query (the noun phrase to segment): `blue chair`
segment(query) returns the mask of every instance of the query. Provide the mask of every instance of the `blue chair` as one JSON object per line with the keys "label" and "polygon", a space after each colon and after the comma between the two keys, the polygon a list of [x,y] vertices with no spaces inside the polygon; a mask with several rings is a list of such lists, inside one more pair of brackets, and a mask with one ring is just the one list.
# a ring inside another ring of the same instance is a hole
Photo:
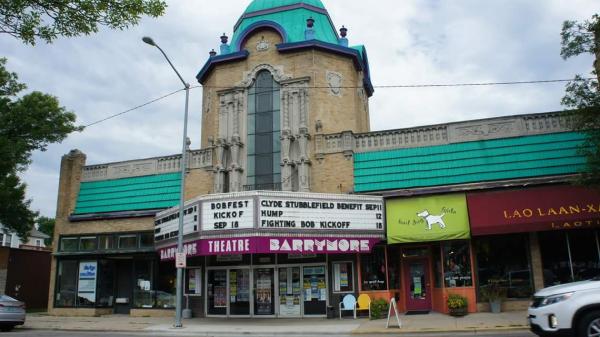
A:
{"label": "blue chair", "polygon": [[349,295],[344,296],[343,300],[339,304],[339,314],[341,320],[342,318],[342,311],[352,311],[354,319],[356,319],[356,298],[351,294],[347,294]]}

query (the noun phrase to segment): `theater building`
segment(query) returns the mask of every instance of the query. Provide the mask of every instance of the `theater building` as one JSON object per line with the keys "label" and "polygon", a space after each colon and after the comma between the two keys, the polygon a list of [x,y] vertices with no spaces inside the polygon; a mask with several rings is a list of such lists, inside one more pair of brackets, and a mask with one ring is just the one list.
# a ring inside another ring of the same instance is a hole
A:
{"label": "theater building", "polygon": [[335,26],[321,0],[253,0],[234,25],[232,37],[221,35],[218,52],[211,51],[196,76],[202,90],[202,118],[201,142],[196,149],[189,149],[185,187],[181,185],[181,154],[99,164],[77,149],[62,157],[51,271],[49,312],[56,315],[96,315],[114,313],[137,315],[174,315],[176,266],[175,262],[179,193],[184,188],[184,251],[188,259],[184,279],[185,306],[197,317],[323,317],[347,294],[369,294],[372,299],[396,297],[402,311],[447,311],[445,301],[449,293],[461,293],[469,299],[469,311],[488,311],[480,292],[489,280],[500,282],[509,289],[505,310],[523,308],[532,292],[542,286],[587,277],[597,271],[600,250],[595,229],[600,201],[596,193],[569,185],[584,166],[585,159],[576,152],[584,136],[571,131],[568,113],[542,113],[383,131],[369,131],[369,100],[373,94],[366,48],[349,43],[349,29]]}

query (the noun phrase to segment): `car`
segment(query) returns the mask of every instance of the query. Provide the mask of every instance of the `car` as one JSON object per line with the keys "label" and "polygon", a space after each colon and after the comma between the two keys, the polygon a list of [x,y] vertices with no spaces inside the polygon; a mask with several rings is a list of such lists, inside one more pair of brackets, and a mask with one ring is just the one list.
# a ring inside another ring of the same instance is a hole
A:
{"label": "car", "polygon": [[24,325],[26,317],[25,307],[25,303],[17,300],[9,296],[5,295],[0,295],[0,331],[9,331],[13,329],[16,325]]}
{"label": "car", "polygon": [[548,287],[536,292],[528,310],[528,318],[531,331],[540,336],[570,336],[585,337],[600,336],[600,276],[592,279]]}

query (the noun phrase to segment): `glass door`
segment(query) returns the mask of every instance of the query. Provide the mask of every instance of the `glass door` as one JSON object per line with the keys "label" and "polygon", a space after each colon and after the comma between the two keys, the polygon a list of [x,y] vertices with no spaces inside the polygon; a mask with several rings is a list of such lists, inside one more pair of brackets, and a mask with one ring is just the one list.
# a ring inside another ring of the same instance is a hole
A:
{"label": "glass door", "polygon": [[301,295],[300,272],[300,267],[287,267],[285,268],[279,268],[278,278],[279,286],[279,317],[301,317]]}
{"label": "glass door", "polygon": [[207,270],[207,315],[227,315],[227,270]]}
{"label": "glass door", "polygon": [[304,306],[304,315],[326,315],[327,299],[326,272],[325,266],[310,266],[312,267],[305,266],[303,269],[303,284]]}
{"label": "glass door", "polygon": [[254,287],[255,291],[254,302],[254,315],[275,315],[274,298],[274,268],[258,268],[254,270]]}
{"label": "glass door", "polygon": [[240,315],[250,315],[250,273],[249,269],[229,269],[229,314],[233,316]]}

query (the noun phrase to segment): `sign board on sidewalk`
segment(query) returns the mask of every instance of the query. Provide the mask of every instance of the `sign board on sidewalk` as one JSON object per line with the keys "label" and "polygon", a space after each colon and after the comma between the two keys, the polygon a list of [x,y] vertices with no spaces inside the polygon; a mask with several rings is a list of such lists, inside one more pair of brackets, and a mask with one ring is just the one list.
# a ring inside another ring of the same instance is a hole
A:
{"label": "sign board on sidewalk", "polygon": [[176,253],[176,268],[186,268],[186,254],[184,253]]}
{"label": "sign board on sidewalk", "polygon": [[401,323],[397,308],[396,302],[395,298],[391,298],[390,302],[389,303],[388,316],[386,324],[386,328],[389,328],[390,317],[392,313],[392,308],[395,315],[397,324],[398,324],[398,328],[401,328]]}

